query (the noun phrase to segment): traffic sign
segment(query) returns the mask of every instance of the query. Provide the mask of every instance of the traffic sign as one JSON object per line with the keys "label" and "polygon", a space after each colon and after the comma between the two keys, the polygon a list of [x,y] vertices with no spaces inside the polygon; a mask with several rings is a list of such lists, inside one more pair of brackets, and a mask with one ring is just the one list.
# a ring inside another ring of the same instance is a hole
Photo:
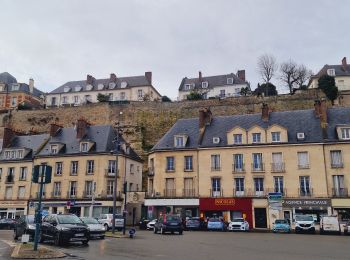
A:
{"label": "traffic sign", "polygon": [[35,183],[39,183],[41,182],[45,184],[50,183],[51,183],[52,169],[52,167],[48,165],[35,165],[34,168],[32,178],[32,182]]}

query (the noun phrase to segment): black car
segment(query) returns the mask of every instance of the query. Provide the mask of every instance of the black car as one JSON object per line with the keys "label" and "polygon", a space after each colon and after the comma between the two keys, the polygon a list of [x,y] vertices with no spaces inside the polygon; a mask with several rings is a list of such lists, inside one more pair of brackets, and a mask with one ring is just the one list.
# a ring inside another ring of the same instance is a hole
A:
{"label": "black car", "polygon": [[14,229],[14,239],[16,240],[24,234],[28,234],[31,241],[32,240],[34,239],[35,231],[34,215],[28,215],[26,216],[21,216],[18,220]]}
{"label": "black car", "polygon": [[49,215],[44,218],[42,223],[42,227],[40,237],[41,242],[48,240],[54,240],[54,244],[59,246],[60,245],[71,242],[81,242],[84,244],[88,244],[90,237],[90,232],[88,226],[82,222],[83,221],[73,214],[52,214],[54,215]]}
{"label": "black car", "polygon": [[178,232],[181,236],[183,233],[183,226],[181,218],[177,215],[162,215],[155,224],[154,227],[154,233],[156,234],[160,231],[161,234],[163,234],[167,232],[171,232],[173,234],[174,232]]}
{"label": "black car", "polygon": [[0,229],[14,229],[17,222],[15,219],[3,218],[5,219],[0,219]]}
{"label": "black car", "polygon": [[143,218],[139,221],[139,229],[141,230],[145,230],[147,229],[147,225],[150,221],[150,220]]}

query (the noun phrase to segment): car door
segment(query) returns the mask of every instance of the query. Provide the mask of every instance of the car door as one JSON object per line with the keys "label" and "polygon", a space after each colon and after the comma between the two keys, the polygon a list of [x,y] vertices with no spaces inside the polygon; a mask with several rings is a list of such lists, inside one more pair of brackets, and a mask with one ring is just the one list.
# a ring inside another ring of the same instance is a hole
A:
{"label": "car door", "polygon": [[47,230],[47,236],[52,239],[53,239],[56,233],[56,227],[58,223],[57,220],[56,216],[50,216],[48,223]]}
{"label": "car door", "polygon": [[50,216],[47,216],[42,220],[41,231],[43,237],[47,237],[48,235],[47,236],[47,231],[49,223],[48,223]]}

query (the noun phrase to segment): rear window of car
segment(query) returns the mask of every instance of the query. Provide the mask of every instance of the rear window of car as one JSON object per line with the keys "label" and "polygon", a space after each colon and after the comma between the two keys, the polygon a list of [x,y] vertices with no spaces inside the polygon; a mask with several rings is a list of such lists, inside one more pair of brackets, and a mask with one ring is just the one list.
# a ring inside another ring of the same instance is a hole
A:
{"label": "rear window of car", "polygon": [[167,217],[166,215],[166,220],[169,221],[178,221],[181,219],[177,216],[169,215]]}
{"label": "rear window of car", "polygon": [[86,224],[99,224],[99,223],[96,219],[92,218],[81,218],[82,221]]}
{"label": "rear window of car", "polygon": [[278,224],[286,224],[289,223],[285,220],[276,220],[275,223]]}
{"label": "rear window of car", "polygon": [[312,216],[304,215],[298,215],[300,216],[296,216],[296,221],[314,221],[313,217]]}

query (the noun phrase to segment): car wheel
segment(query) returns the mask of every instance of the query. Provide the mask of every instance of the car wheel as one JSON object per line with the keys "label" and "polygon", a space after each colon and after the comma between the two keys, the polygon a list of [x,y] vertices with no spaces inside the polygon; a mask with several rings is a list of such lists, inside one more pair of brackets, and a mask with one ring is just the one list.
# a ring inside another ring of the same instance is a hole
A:
{"label": "car wheel", "polygon": [[83,246],[84,245],[88,245],[89,241],[90,240],[84,240],[86,241],[82,241]]}
{"label": "car wheel", "polygon": [[54,245],[56,246],[60,246],[61,245],[61,241],[59,233],[56,233],[55,237],[54,238]]}
{"label": "car wheel", "polygon": [[105,239],[105,236],[104,235],[99,238],[104,239]]}
{"label": "car wheel", "polygon": [[109,229],[108,224],[104,224],[105,231],[108,231]]}

